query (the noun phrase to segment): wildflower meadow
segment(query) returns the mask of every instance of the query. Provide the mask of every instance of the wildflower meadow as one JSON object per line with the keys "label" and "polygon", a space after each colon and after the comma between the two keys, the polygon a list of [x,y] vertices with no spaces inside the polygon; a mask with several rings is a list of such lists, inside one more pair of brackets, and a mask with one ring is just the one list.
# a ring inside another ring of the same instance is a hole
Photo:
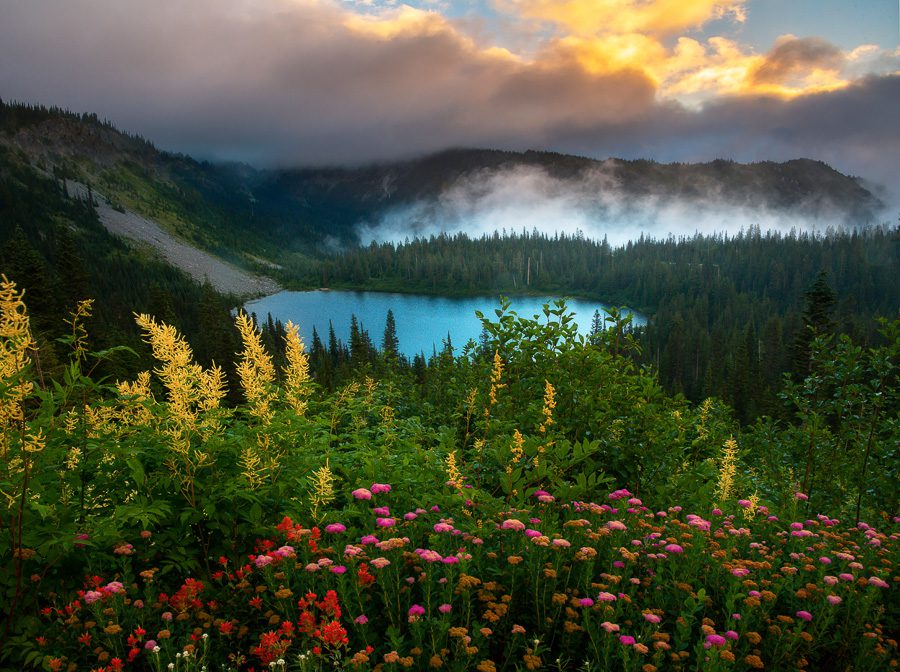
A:
{"label": "wildflower meadow", "polygon": [[[284,362],[276,362],[264,347],[251,317],[235,317],[244,346],[237,372],[244,402],[226,405],[228,373],[195,362],[189,345],[173,327],[146,315],[136,316],[157,365],[128,382],[102,379],[103,354],[90,351],[90,301],[69,317],[71,358],[61,380],[45,380],[35,358],[25,301],[6,278],[0,288],[0,443],[2,638],[0,662],[4,669],[79,670],[504,670],[888,670],[898,666],[900,527],[896,492],[898,323],[883,324],[887,344],[864,352],[848,343],[816,344],[823,367],[784,393],[798,414],[790,428],[765,423],[741,431],[724,404],[711,398],[697,406],[664,393],[651,372],[634,365],[622,343],[589,344],[578,338],[562,301],[532,320],[500,308],[497,321],[485,320],[490,348],[436,356],[437,389],[419,389],[387,365],[328,395],[309,376],[306,354],[295,325],[287,324]],[[856,412],[835,420],[835,403]]]}

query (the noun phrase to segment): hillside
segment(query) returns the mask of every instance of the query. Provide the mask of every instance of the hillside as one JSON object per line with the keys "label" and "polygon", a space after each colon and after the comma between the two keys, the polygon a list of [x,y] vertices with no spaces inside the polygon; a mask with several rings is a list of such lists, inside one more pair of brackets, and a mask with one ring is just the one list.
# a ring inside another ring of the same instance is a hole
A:
{"label": "hillside", "polygon": [[74,179],[92,186],[108,198],[111,205],[153,220],[174,236],[245,267],[267,272],[273,263],[302,269],[335,240],[346,244],[358,241],[360,224],[378,223],[384,214],[417,204],[434,202],[459,184],[479,183],[510,171],[531,170],[600,203],[612,195],[634,204],[678,199],[687,204],[714,201],[724,207],[766,209],[831,223],[860,225],[876,221],[883,204],[856,178],[846,176],[820,162],[804,159],[744,164],[721,160],[698,164],[662,164],[651,161],[599,160],[546,152],[512,152],[476,149],[454,149],[412,160],[370,166],[282,169],[259,169],[237,164],[212,164],[158,150],[146,140],[119,132],[114,126],[89,115],[0,103],[0,145],[22,162],[60,178]]}

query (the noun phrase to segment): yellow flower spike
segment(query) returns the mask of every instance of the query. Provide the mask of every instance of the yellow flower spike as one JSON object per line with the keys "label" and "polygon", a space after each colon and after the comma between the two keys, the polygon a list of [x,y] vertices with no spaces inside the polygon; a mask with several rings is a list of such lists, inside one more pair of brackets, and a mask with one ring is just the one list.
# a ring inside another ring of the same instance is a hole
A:
{"label": "yellow flower spike", "polygon": [[275,394],[274,387],[275,371],[272,359],[263,347],[259,333],[251,318],[242,311],[236,318],[236,325],[240,333],[244,348],[241,353],[241,359],[237,369],[245,397],[250,407],[249,411],[252,416],[256,417],[264,424],[268,424],[275,413],[271,407]]}
{"label": "yellow flower spike", "polygon": [[524,447],[525,439],[519,430],[515,428],[513,436],[513,442],[511,448],[512,463],[517,464],[524,459],[525,454],[524,451]]}
{"label": "yellow flower spike", "polygon": [[310,395],[309,384],[310,380],[308,356],[305,352],[304,344],[299,334],[299,327],[288,321],[285,327],[285,353],[288,365],[283,369],[285,387],[284,392],[285,398],[290,407],[301,417],[305,414],[308,404],[306,398]]}
{"label": "yellow flower spike", "polygon": [[549,382],[545,380],[544,404],[542,410],[543,420],[539,430],[542,434],[546,432],[549,427],[554,423],[553,416],[553,411],[556,407],[555,396],[555,389]]}
{"label": "yellow flower spike", "polygon": [[326,464],[318,470],[313,473],[309,478],[313,485],[313,490],[309,495],[313,518],[318,520],[318,515],[319,509],[327,505],[333,501],[335,497],[334,486],[336,479],[331,470],[327,460]]}
{"label": "yellow flower spike", "polygon": [[23,297],[25,291],[17,291],[15,283],[7,279],[5,275],[0,275],[0,380],[13,382],[0,395],[0,451],[5,460],[9,449],[9,440],[6,428],[12,423],[24,420],[22,401],[32,393],[33,383],[21,376],[31,363],[30,353],[34,348],[34,342],[30,329],[30,323]]}
{"label": "yellow flower spike", "polygon": [[716,490],[717,496],[720,502],[724,502],[730,498],[733,492],[734,480],[737,469],[737,458],[738,444],[731,436],[724,444],[720,463],[719,476]]}
{"label": "yellow flower spike", "polygon": [[448,484],[452,487],[458,490],[462,489],[463,479],[456,460],[456,451],[454,450],[449,453],[445,459],[446,471],[448,478]]}
{"label": "yellow flower spike", "polygon": [[497,392],[506,386],[501,381],[504,368],[502,359],[500,358],[499,351],[495,349],[495,356],[494,354],[491,376],[491,385],[489,395],[489,402],[490,406],[496,405],[497,401]]}

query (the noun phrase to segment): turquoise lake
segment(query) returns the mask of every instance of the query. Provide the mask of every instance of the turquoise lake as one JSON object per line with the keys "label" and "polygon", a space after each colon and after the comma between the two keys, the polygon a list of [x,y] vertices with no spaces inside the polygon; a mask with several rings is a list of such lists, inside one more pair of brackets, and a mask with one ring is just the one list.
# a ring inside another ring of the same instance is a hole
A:
{"label": "turquoise lake", "polygon": [[[333,324],[337,338],[348,343],[351,318],[355,314],[361,326],[367,331],[374,345],[380,348],[388,309],[393,310],[401,353],[410,356],[420,353],[430,356],[435,349],[439,350],[449,333],[456,353],[470,338],[477,341],[482,329],[474,311],[480,310],[488,317],[495,318],[494,310],[500,307],[499,297],[481,297],[453,298],[393,293],[318,290],[314,291],[285,291],[246,303],[245,310],[256,314],[259,321],[265,320],[268,314],[283,322],[291,321],[298,325],[307,348],[311,345],[313,327],[327,347],[330,320]],[[568,299],[567,308],[574,314],[580,333],[588,335],[595,310],[603,310],[608,306],[594,301]],[[557,297],[512,297],[510,307],[520,315],[530,317],[537,313],[543,321],[542,306]],[[634,313],[634,324],[645,324],[644,317]]]}

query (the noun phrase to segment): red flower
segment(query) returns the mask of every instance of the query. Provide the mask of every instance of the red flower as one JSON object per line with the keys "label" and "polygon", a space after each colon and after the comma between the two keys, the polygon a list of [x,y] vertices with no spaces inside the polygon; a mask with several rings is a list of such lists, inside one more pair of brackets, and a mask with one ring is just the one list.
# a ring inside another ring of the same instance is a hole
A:
{"label": "red flower", "polygon": [[258,596],[253,598],[249,601],[249,605],[254,608],[259,609],[261,609],[262,603],[262,599]]}
{"label": "red flower", "polygon": [[234,625],[231,621],[227,621],[219,624],[219,632],[224,635],[231,635],[234,629]]}
{"label": "red flower", "polygon": [[86,632],[78,637],[78,642],[85,646],[91,646],[91,633]]}
{"label": "red flower", "polygon": [[369,585],[375,582],[375,576],[371,574],[368,570],[368,565],[365,563],[361,563],[358,570],[358,579],[361,586]]}
{"label": "red flower", "polygon": [[218,563],[224,567],[228,564],[228,559],[224,556],[220,556],[219,560],[218,558]]}
{"label": "red flower", "polygon": [[54,657],[49,660],[49,667],[52,672],[57,672],[62,669],[63,662],[61,658]]}
{"label": "red flower", "polygon": [[47,640],[46,638],[42,636],[38,636],[35,641],[36,641],[38,645],[42,647],[47,645]]}
{"label": "red flower", "polygon": [[132,648],[129,652],[128,657],[128,661],[129,663],[134,661],[136,657],[140,654],[140,649],[138,648]]}
{"label": "red flower", "polygon": [[137,637],[142,638],[146,634],[146,630],[144,629],[140,626],[138,626],[134,631],[134,633]]}
{"label": "red flower", "polygon": [[124,666],[123,662],[120,658],[116,657],[111,659],[109,664],[108,669],[118,671],[123,670]]}
{"label": "red flower", "polygon": [[338,646],[342,644],[348,644],[347,632],[338,621],[332,621],[323,627],[320,637],[325,644],[333,646]]}
{"label": "red flower", "polygon": [[283,634],[287,636],[291,636],[294,631],[294,625],[289,621],[284,621],[281,625],[280,629]]}
{"label": "red flower", "polygon": [[290,517],[284,516],[282,521],[276,528],[278,531],[285,532],[292,530],[294,528],[294,524]]}

